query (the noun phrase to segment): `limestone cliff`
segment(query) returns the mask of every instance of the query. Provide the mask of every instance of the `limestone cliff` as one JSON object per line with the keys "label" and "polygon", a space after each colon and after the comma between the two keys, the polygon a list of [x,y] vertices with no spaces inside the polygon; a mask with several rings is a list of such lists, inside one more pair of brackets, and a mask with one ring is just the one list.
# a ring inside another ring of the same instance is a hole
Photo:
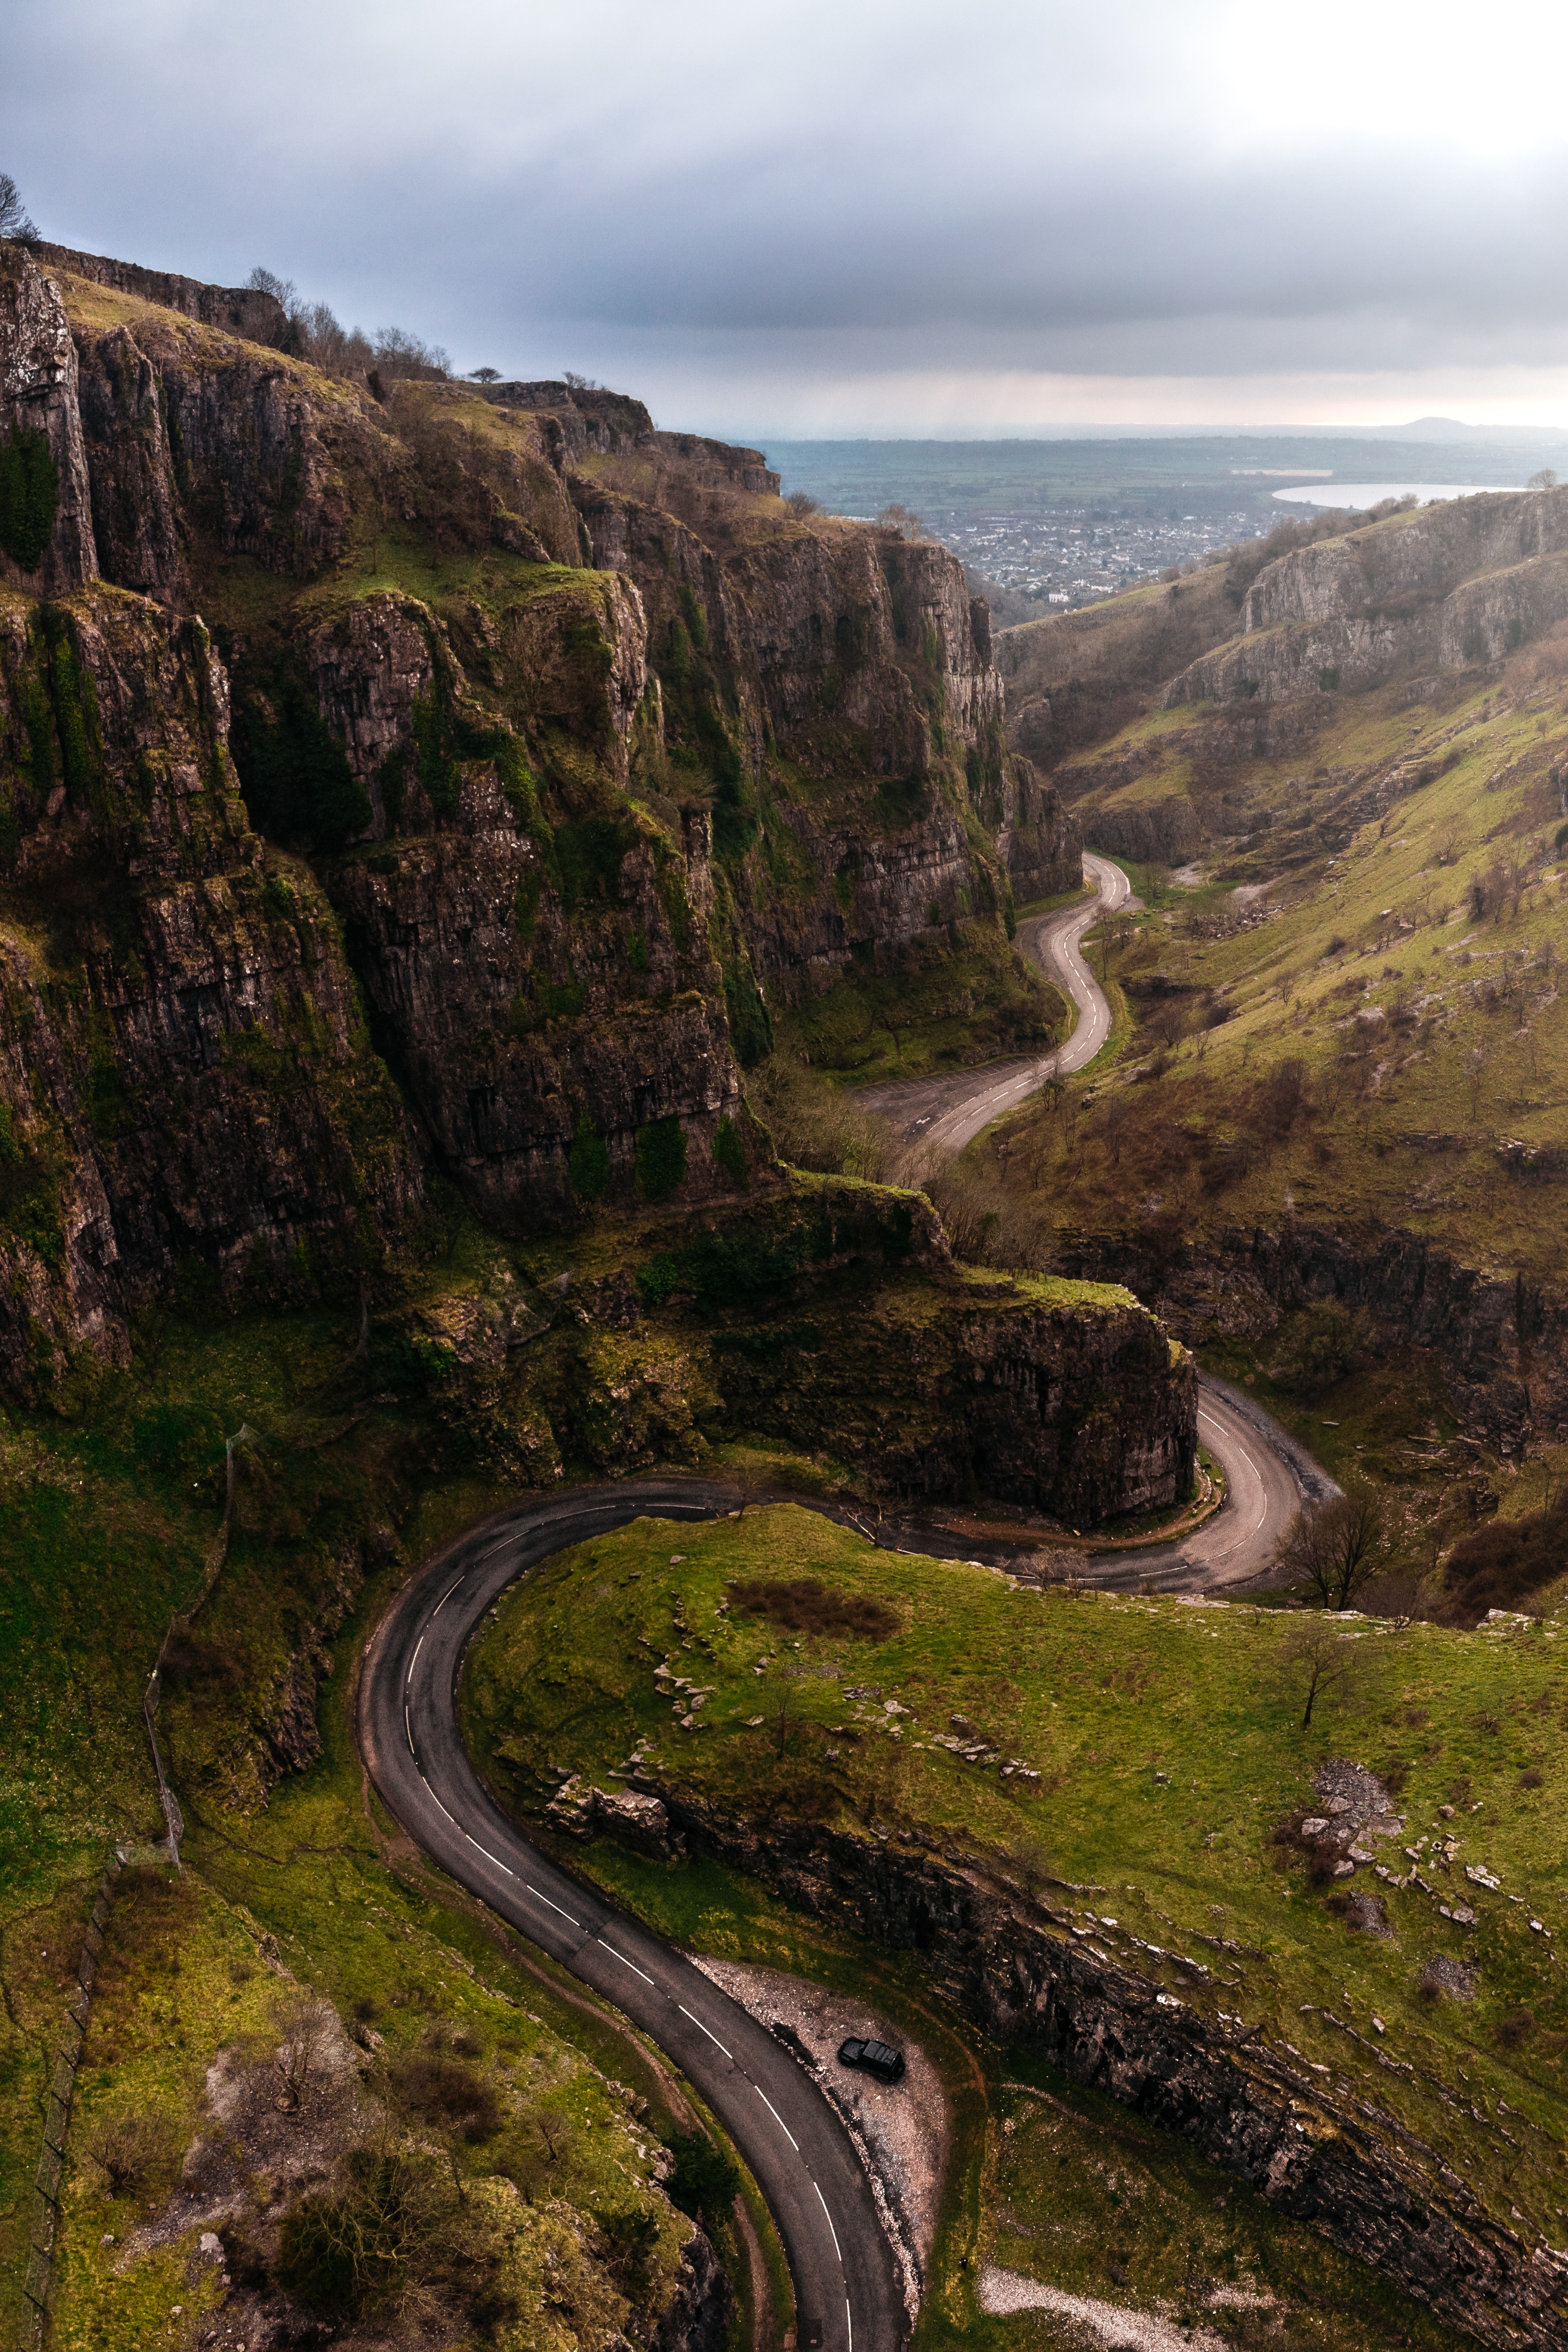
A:
{"label": "limestone cliff", "polygon": [[[1098,1892],[1047,1881],[1051,1895],[1027,1891],[1005,1863],[983,1862],[915,1830],[861,1832],[773,1813],[764,1827],[639,1772],[626,1785],[660,1804],[670,1832],[689,1847],[760,1878],[792,1902],[886,1948],[919,1953],[944,1992],[994,2041],[1029,2047],[1063,2073],[1191,2140],[1210,2161],[1240,2177],[1283,2212],[1310,2223],[1346,2252],[1380,2268],[1453,2325],[1487,2345],[1559,2352],[1568,2344],[1568,2258],[1536,2245],[1489,2211],[1445,2155],[1342,2081],[1331,2085],[1274,2036],[1224,2032],[1183,1997],[1207,1967],[1147,1945],[1160,1966],[1140,1968],[1078,1946],[1104,1927],[1065,1897]],[[578,1790],[579,1810],[618,1834],[626,1801]],[[648,1842],[648,1825],[633,1820],[628,1843]]]}
{"label": "limestone cliff", "polygon": [[1447,501],[1285,554],[1264,568],[1244,598],[1240,635],[1178,672],[1164,691],[1166,708],[1202,699],[1258,698],[1268,701],[1368,688],[1409,669],[1456,670],[1486,663],[1536,639],[1568,615],[1568,490],[1480,495]]}
{"label": "limestone cliff", "polygon": [[15,245],[0,245],[0,583],[46,595],[62,593],[96,576],[99,567],[93,538],[88,474],[78,397],[77,352],[56,288]]}
{"label": "limestone cliff", "polygon": [[517,1231],[577,1212],[592,1197],[636,1198],[658,1128],[689,1199],[756,1165],[735,1071],[768,1046],[770,1013],[922,940],[940,955],[959,921],[1009,922],[1012,905],[1075,878],[1078,838],[1049,789],[1006,751],[987,619],[943,549],[786,509],[760,453],[656,429],[635,399],[563,383],[382,385],[325,378],[269,341],[233,334],[229,295],[62,253],[59,282],[76,320],[80,415],[98,558],[109,579],[211,620],[236,681],[235,753],[252,817],[268,837],[305,852],[343,916],[380,1042],[410,1088],[443,1161],[476,1207]]}
{"label": "limestone cliff", "polygon": [[226,749],[227,679],[203,627],[97,583],[52,605],[0,596],[0,1378],[23,1386],[57,1377],[78,1351],[124,1359],[127,1315],[185,1276],[227,1287],[310,1286],[326,1267],[371,1264],[421,1189],[407,1116],[368,1041],[335,917],[307,867],[269,855],[249,826]]}
{"label": "limestone cliff", "polygon": [[[0,645],[0,948],[4,953],[0,1244],[11,1271],[0,1370],[15,1384],[58,1381],[80,1354],[122,1359],[134,1308],[182,1284],[310,1294],[377,1261],[439,1170],[492,1229],[519,1237],[607,1210],[712,1209],[767,1249],[780,1172],[745,1105],[741,1071],[770,1045],[770,1005],[801,1002],[845,970],[987,924],[1004,958],[1013,901],[1076,878],[1078,841],[1051,792],[1006,751],[987,616],[945,550],[786,507],[760,453],[656,429],[637,401],[574,385],[353,382],[318,374],[237,295],[61,252],[46,270],[16,250],[6,257],[0,337],[7,394],[37,414],[25,466],[53,496],[47,533],[15,569]],[[628,1462],[697,1444],[713,1409],[876,1465],[888,1491],[957,1495],[981,1485],[1080,1521],[1175,1495],[1191,1473],[1191,1379],[1131,1302],[1099,1314],[924,1267],[908,1281],[874,1248],[855,1350],[763,1373],[761,1328],[726,1352],[682,1338],[692,1377],[671,1373],[661,1306],[622,1281],[608,1328],[647,1329],[647,1372],[618,1385],[597,1339],[573,1373],[595,1412],[518,1391],[505,1446],[550,1476],[569,1458]],[[657,1391],[646,1444],[613,1401]]]}

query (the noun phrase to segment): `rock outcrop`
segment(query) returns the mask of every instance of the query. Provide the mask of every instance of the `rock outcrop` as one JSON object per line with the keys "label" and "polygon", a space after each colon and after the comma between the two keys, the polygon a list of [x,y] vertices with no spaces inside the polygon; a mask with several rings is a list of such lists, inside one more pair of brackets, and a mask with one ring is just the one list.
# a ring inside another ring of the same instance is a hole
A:
{"label": "rock outcrop", "polygon": [[8,877],[0,962],[0,1379],[24,1389],[59,1377],[77,1354],[124,1360],[129,1313],[184,1280],[239,1289],[310,1288],[330,1271],[371,1262],[420,1194],[423,1179],[407,1116],[363,1028],[337,920],[307,867],[271,856],[249,826],[226,749],[227,678],[202,626],[98,583],[50,606],[0,596],[0,849]]}
{"label": "rock outcrop", "polygon": [[734,2294],[710,2239],[696,2226],[681,2249],[679,2270],[673,2292],[649,2338],[649,2352],[721,2352],[728,2341],[735,2304]]}
{"label": "rock outcrop", "polygon": [[1245,596],[1239,635],[1178,673],[1164,690],[1165,708],[1205,699],[1276,701],[1372,687],[1415,667],[1451,671],[1481,666],[1539,637],[1568,616],[1568,490],[1470,495],[1289,552],[1265,567]]}
{"label": "rock outcrop", "polygon": [[90,493],[78,396],[78,355],[58,288],[13,244],[0,245],[0,583],[47,596],[65,593],[98,575],[99,566],[92,529]]}
{"label": "rock outcrop", "polygon": [[1490,2346],[1559,2352],[1568,2346],[1568,2258],[1529,2244],[1484,2209],[1453,2165],[1414,2132],[1336,2088],[1263,2036],[1230,2036],[1156,1979],[1077,1946],[1080,1917],[1051,1898],[1031,1897],[1001,1868],[987,1868],[909,1832],[898,1839],[773,1816],[765,1829],[639,1773],[630,1785],[661,1801],[671,1826],[693,1849],[761,1879],[787,1900],[885,1948],[919,1953],[942,1990],[995,2042],[1024,2044],[1060,2071],[1192,2141],[1209,2160],[1241,2177],[1272,2204],[1395,2280],[1445,2319]]}
{"label": "rock outcrop", "polygon": [[1065,1264],[1089,1279],[1131,1284],[1186,1343],[1266,1337],[1292,1310],[1327,1297],[1365,1313],[1376,1345],[1391,1351],[1414,1347],[1435,1352],[1451,1403],[1467,1434],[1503,1454],[1522,1456],[1531,1440],[1550,1442],[1568,1429],[1568,1297],[1522,1278],[1500,1278],[1466,1265],[1417,1235],[1394,1232],[1361,1239],[1307,1221],[1293,1221],[1279,1228],[1225,1229],[1205,1241],[1156,1251],[1134,1235],[1082,1237],[1065,1252]]}
{"label": "rock outcrop", "polygon": [[289,320],[276,294],[254,287],[230,288],[214,286],[182,276],[39,241],[31,243],[26,250],[46,268],[85,279],[265,345],[283,346],[288,334]]}

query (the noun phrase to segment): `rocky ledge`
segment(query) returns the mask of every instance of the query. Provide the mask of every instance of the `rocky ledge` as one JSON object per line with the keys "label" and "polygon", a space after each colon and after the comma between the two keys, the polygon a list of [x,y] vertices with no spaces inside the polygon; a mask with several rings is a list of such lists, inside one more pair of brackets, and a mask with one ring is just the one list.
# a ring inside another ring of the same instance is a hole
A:
{"label": "rocky ledge", "polygon": [[[1282,2045],[1210,2024],[1181,1995],[1108,1954],[1094,1914],[1057,1899],[1097,1892],[1048,1881],[1030,1886],[915,1831],[864,1832],[773,1817],[763,1827],[637,1773],[621,1797],[573,1783],[552,1804],[552,1825],[582,1837],[599,1831],[655,1856],[696,1851],[762,1879],[791,1903],[888,1948],[919,1952],[944,1992],[991,2037],[1032,2047],[1070,2078],[1106,2093],[1153,2123],[1190,2139],[1209,2160],[1239,2176],[1283,2212],[1311,2224],[1342,2250],[1384,2272],[1446,2320],[1490,2346],[1562,2352],[1568,2347],[1568,2257],[1526,2241],[1487,2212],[1439,2151],[1366,2100],[1336,2093]],[[1225,1964],[1223,1947],[1207,1962],[1163,1954],[1177,1983]]]}

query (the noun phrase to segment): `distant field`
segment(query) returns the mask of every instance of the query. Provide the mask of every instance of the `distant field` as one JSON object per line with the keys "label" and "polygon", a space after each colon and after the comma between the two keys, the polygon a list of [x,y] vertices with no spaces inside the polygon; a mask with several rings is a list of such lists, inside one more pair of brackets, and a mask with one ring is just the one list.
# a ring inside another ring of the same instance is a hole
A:
{"label": "distant field", "polygon": [[1531,452],[1482,443],[1455,445],[1301,435],[1278,437],[1205,436],[1185,439],[1130,439],[767,441],[768,461],[781,471],[784,493],[804,489],[835,510],[869,516],[894,500],[910,505],[934,525],[983,513],[1026,511],[1068,502],[1169,506],[1171,492],[1182,491],[1187,509],[1240,507],[1278,517],[1272,493],[1293,473],[1303,478],[1326,469],[1347,483],[1398,478],[1511,485],[1536,465],[1563,459],[1563,451]]}

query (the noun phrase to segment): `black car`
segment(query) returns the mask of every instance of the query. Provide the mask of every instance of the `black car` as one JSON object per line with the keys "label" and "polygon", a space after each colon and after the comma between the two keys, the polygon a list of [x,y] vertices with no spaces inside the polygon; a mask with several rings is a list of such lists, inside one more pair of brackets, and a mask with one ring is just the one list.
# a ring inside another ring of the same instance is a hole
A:
{"label": "black car", "polygon": [[879,2041],[851,2037],[841,2044],[837,2054],[840,2064],[853,2068],[863,2068],[885,2083],[895,2084],[904,2078],[905,2062],[902,2053]]}

